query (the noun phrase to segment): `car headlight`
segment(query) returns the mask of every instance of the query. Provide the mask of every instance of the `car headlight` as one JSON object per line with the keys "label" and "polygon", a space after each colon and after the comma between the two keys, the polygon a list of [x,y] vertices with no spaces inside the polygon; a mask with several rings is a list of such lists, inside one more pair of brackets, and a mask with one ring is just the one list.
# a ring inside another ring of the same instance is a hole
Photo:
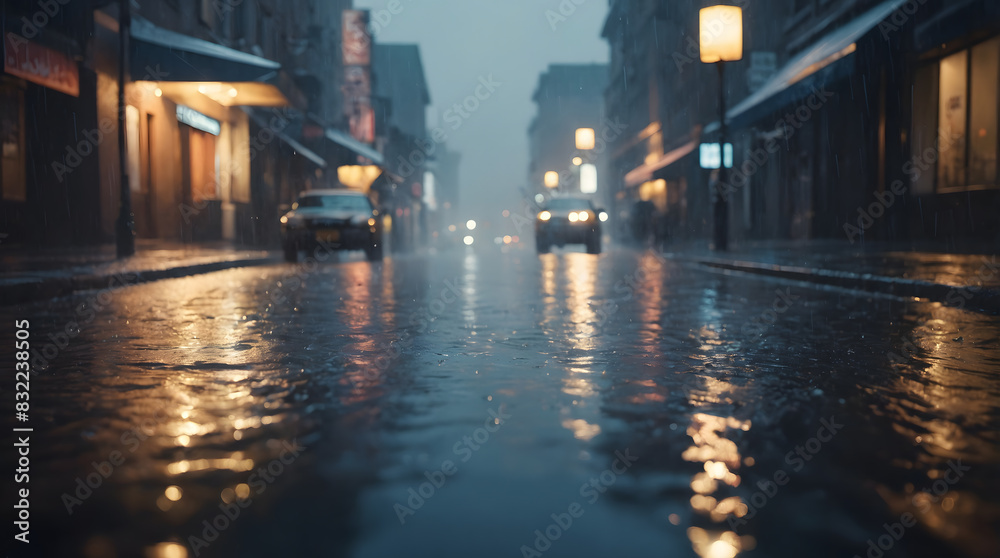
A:
{"label": "car headlight", "polygon": [[569,213],[568,218],[570,222],[576,222],[580,220],[579,215],[577,212],[573,212]]}
{"label": "car headlight", "polygon": [[546,210],[547,211],[543,211],[538,214],[538,219],[542,221],[549,221],[551,218],[551,214],[550,212]]}
{"label": "car headlight", "polygon": [[602,211],[599,214],[599,219],[601,222],[605,222],[608,220],[609,216],[606,212]]}
{"label": "car headlight", "polygon": [[579,212],[578,214],[578,218],[580,222],[584,222],[589,220],[590,216],[590,214],[589,213],[584,211],[585,212]]}

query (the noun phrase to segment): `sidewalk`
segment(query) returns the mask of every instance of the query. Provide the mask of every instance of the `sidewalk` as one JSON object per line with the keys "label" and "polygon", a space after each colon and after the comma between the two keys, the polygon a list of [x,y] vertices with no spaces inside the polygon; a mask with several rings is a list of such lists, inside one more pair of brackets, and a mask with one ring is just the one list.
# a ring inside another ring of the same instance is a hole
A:
{"label": "sidewalk", "polygon": [[864,246],[835,241],[795,242],[746,243],[725,253],[719,253],[696,247],[683,247],[673,251],[667,246],[667,255],[673,259],[717,269],[765,275],[865,291],[928,299],[946,305],[1000,315],[1000,258],[986,246],[965,247],[970,253],[955,253],[942,246],[882,243],[869,243]]}
{"label": "sidewalk", "polygon": [[0,307],[67,295],[79,291],[106,288],[198,274],[233,268],[267,264],[281,261],[277,252],[237,249],[225,243],[190,245],[160,241],[136,240],[136,255],[122,260],[115,259],[115,245],[88,247],[46,249],[0,246]]}

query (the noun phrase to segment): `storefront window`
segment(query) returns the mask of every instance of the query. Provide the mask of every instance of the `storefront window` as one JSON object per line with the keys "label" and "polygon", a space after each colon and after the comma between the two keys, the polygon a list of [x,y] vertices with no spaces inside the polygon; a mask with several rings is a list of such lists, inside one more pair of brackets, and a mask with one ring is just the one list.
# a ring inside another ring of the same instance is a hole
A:
{"label": "storefront window", "polygon": [[219,163],[216,153],[216,136],[189,127],[190,139],[191,185],[192,201],[196,203],[219,199],[220,188]]}
{"label": "storefront window", "polygon": [[938,188],[948,189],[966,186],[965,167],[967,103],[967,80],[968,51],[963,51],[941,60],[940,68],[939,127],[942,143],[938,167]]}
{"label": "storefront window", "polygon": [[140,113],[138,108],[129,104],[126,108],[126,139],[127,169],[130,188],[133,192],[140,192],[141,188],[140,145]]}
{"label": "storefront window", "polygon": [[[954,191],[998,186],[998,128],[1000,124],[1000,94],[997,87],[1000,82],[1000,36],[942,59],[937,64],[919,69],[916,78],[912,144],[914,157],[921,161],[936,160],[936,171],[930,171],[914,179],[914,193],[930,193],[935,190],[930,181],[936,179],[936,191]],[[933,138],[930,127],[937,127]]]}
{"label": "storefront window", "polygon": [[997,137],[999,96],[997,87],[1000,80],[1000,37],[973,48],[971,52],[971,79],[969,175],[970,185],[994,184],[997,180],[997,158],[998,148]]}

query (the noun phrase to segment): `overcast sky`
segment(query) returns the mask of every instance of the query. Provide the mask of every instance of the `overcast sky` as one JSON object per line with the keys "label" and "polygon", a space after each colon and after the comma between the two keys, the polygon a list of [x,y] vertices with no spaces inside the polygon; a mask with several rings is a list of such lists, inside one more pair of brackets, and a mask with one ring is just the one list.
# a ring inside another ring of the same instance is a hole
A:
{"label": "overcast sky", "polygon": [[[540,74],[552,63],[605,63],[608,59],[608,45],[599,35],[608,7],[607,0],[568,0],[399,0],[403,11],[391,16],[386,9],[391,0],[355,0],[356,9],[370,9],[378,43],[419,43],[431,97],[431,107],[428,113],[428,127],[441,126],[448,134],[447,145],[463,154],[460,171],[462,207],[481,220],[488,212],[500,222],[499,212],[502,207],[513,207],[519,198],[517,189],[526,182],[528,159],[527,129],[536,110],[531,98]],[[488,80],[490,75],[500,86],[467,118],[447,110],[475,92],[481,78]],[[576,9],[563,21],[549,22],[546,11],[557,13],[561,2]]]}

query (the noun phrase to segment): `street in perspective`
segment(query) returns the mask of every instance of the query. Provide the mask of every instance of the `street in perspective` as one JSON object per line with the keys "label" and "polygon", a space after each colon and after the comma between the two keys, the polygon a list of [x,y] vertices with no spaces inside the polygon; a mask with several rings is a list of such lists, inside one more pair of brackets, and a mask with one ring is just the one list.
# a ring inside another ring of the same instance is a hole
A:
{"label": "street in perspective", "polygon": [[0,82],[0,356],[5,454],[6,556],[109,558],[266,557],[697,557],[988,558],[1000,556],[1000,6],[993,0],[698,1],[598,0],[254,0],[7,0],[2,7],[4,62]]}

